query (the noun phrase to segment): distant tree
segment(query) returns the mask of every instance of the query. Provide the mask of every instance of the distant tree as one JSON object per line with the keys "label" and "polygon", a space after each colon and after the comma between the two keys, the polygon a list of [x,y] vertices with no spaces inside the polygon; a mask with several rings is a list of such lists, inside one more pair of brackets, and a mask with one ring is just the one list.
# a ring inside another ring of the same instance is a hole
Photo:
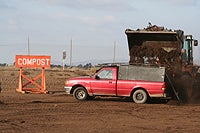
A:
{"label": "distant tree", "polygon": [[52,69],[54,67],[61,68],[62,66],[61,65],[57,65],[51,64]]}
{"label": "distant tree", "polygon": [[0,66],[8,66],[8,64],[6,63],[2,63],[4,64],[0,63]]}
{"label": "distant tree", "polygon": [[83,66],[85,67],[83,68],[88,69],[92,67],[92,65],[93,64],[89,63]]}
{"label": "distant tree", "polygon": [[76,67],[81,68],[83,68],[83,66],[84,65],[80,64]]}
{"label": "distant tree", "polygon": [[92,64],[90,63],[88,63],[84,65],[80,64],[76,66],[79,68],[81,68],[88,69],[92,67]]}

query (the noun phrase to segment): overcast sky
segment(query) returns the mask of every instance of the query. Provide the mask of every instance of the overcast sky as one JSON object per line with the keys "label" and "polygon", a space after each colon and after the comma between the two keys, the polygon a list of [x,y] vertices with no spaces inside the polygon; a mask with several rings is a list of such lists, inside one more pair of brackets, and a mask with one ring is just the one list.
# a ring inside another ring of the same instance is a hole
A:
{"label": "overcast sky", "polygon": [[[69,54],[70,38],[72,38],[73,46],[73,54],[72,59],[73,63],[79,62],[83,61],[87,63],[92,60],[109,62],[113,62],[114,48],[114,41],[116,41],[116,62],[123,61],[128,61],[129,59],[127,40],[124,30],[128,28],[131,29],[146,28],[149,22],[156,25],[163,26],[169,29],[182,29],[187,34],[192,34],[195,39],[200,40],[200,0],[0,0],[0,63],[13,63],[15,60],[15,55],[23,55],[28,53],[28,35],[30,39],[30,53],[34,55],[50,55],[53,63],[62,64],[62,54],[63,50],[67,50],[67,57],[66,64],[69,64]],[[195,63],[199,57],[200,50],[199,46],[195,48]]]}

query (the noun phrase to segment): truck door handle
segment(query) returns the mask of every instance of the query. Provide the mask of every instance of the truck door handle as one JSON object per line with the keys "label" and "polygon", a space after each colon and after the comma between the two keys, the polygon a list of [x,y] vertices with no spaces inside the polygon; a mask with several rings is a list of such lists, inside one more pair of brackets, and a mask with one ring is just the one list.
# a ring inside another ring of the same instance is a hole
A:
{"label": "truck door handle", "polygon": [[110,85],[112,82],[113,81],[109,81]]}

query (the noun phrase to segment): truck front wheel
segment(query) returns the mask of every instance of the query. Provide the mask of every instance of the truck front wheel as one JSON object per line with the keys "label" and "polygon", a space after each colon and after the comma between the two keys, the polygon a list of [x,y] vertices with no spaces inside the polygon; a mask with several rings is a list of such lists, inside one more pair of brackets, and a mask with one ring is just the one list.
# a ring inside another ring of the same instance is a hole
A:
{"label": "truck front wheel", "polygon": [[134,102],[137,103],[141,104],[146,103],[148,97],[146,92],[144,90],[140,89],[139,89],[135,91],[132,96]]}
{"label": "truck front wheel", "polygon": [[77,87],[74,91],[73,95],[77,100],[82,101],[87,100],[88,96],[88,94],[86,90],[82,87]]}

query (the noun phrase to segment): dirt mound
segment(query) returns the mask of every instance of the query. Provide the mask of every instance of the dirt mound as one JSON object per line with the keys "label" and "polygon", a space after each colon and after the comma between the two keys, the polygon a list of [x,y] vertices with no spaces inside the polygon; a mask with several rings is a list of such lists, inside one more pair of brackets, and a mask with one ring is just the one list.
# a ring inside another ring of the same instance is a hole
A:
{"label": "dirt mound", "polygon": [[134,46],[130,51],[130,61],[129,61],[131,64],[136,63],[143,63],[147,62],[151,64],[169,64],[167,65],[177,62],[177,60],[180,54],[177,50],[173,50],[168,52],[164,50],[164,49],[159,46],[160,47],[152,46],[143,45],[141,46]]}
{"label": "dirt mound", "polygon": [[177,90],[179,96],[183,103],[200,103],[200,81],[197,77],[197,74],[196,77],[194,77],[189,73],[182,73],[178,75],[177,74],[174,78],[175,82],[175,87]]}

